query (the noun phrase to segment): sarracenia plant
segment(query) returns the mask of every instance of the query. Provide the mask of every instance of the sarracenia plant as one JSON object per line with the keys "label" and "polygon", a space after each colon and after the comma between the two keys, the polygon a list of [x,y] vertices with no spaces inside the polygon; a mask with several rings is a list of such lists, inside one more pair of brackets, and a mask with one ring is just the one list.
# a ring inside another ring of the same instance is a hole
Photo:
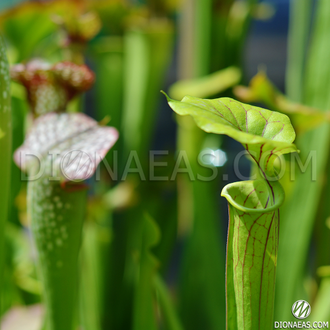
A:
{"label": "sarracenia plant", "polygon": [[250,181],[237,182],[225,186],[221,195],[227,199],[229,206],[229,223],[227,247],[227,255],[226,276],[227,330],[242,330],[271,329],[273,325],[274,295],[279,233],[279,208],[284,200],[284,192],[278,180],[278,176],[274,167],[274,162],[280,155],[296,151],[296,146],[292,143],[295,138],[295,133],[290,121],[286,115],[245,104],[229,98],[222,98],[210,100],[186,96],[181,102],[168,98],[169,105],[177,113],[181,115],[191,115],[199,127],[207,132],[228,135],[242,144],[259,169],[261,179]]}
{"label": "sarracenia plant", "polygon": [[98,164],[119,137],[117,131],[111,127],[99,127],[96,121],[83,114],[57,114],[53,112],[44,115],[36,119],[23,145],[15,152],[15,161],[19,167],[29,173],[28,192],[28,213],[32,223],[32,229],[38,251],[40,272],[44,288],[44,298],[46,309],[46,330],[73,330],[76,326],[78,270],[78,254],[81,243],[82,227],[84,218],[87,194],[86,186],[81,182],[94,174]]}

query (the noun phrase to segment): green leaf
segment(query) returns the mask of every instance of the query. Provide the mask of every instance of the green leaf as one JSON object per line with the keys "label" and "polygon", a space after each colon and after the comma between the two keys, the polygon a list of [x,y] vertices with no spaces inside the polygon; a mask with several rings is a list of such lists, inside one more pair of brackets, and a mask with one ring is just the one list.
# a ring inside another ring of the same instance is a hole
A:
{"label": "green leaf", "polygon": [[[91,54],[94,66],[95,74],[97,78],[95,82],[95,87],[97,95],[96,104],[96,115],[98,120],[102,120],[104,117],[109,115],[111,118],[111,124],[115,127],[120,127],[121,119],[121,113],[123,98],[123,60],[124,62],[123,53],[123,38],[116,36],[99,37],[93,44],[91,50]],[[111,104],[111,109],[109,109],[109,104]]]}
{"label": "green leaf", "polygon": [[0,38],[0,148],[1,152],[0,171],[0,183],[1,187],[0,192],[0,292],[2,292],[3,274],[2,272],[4,263],[4,239],[5,225],[7,221],[9,204],[10,188],[10,172],[12,152],[12,142],[11,131],[12,129],[10,95],[10,89],[9,70],[4,42],[1,35]]}
{"label": "green leaf", "polygon": [[[123,81],[124,69],[123,64],[124,60],[123,47],[123,41],[121,37],[113,36],[99,38],[95,41],[92,54],[95,66],[94,67],[95,73],[97,78],[95,82],[95,91],[96,95],[95,99],[96,107],[96,119],[99,121],[110,115],[110,125],[117,128],[121,127],[123,99]],[[108,164],[112,163],[112,152],[107,155]],[[119,150],[118,143],[114,150]]]}
{"label": "green leaf", "polygon": [[274,297],[275,289],[275,279],[277,259],[279,223],[279,208],[284,200],[284,192],[280,184],[275,182],[270,185],[266,180],[258,180],[254,181],[247,181],[230,184],[223,189],[222,194],[229,202],[229,224],[227,252],[227,330],[240,330],[271,329],[273,325]]}
{"label": "green leaf", "polygon": [[[109,248],[111,241],[111,236],[106,226],[101,226],[97,223],[93,221],[87,221],[84,226],[83,235],[83,242],[81,250],[81,269],[84,269],[80,279],[80,295],[81,305],[82,325],[85,330],[100,330],[102,318],[105,307],[102,300],[105,289],[104,275],[103,274],[109,260],[109,254],[104,255],[103,247]],[[105,280],[109,281],[109,277]]]}
{"label": "green leaf", "polygon": [[187,96],[180,102],[168,98],[168,103],[177,114],[184,115],[191,115],[194,119],[197,125],[206,132],[228,135],[243,145],[258,165],[265,178],[269,175],[274,176],[275,174],[273,164],[276,158],[282,154],[290,153],[298,150],[292,143],[295,138],[295,133],[288,116],[279,113],[246,104],[237,101],[229,98],[222,98],[210,100]]}
{"label": "green leaf", "polygon": [[47,6],[41,6],[38,3],[31,2],[25,3],[13,9],[1,14],[0,19],[0,25],[3,31],[5,31],[5,36],[9,41],[17,50],[18,61],[24,60],[32,57],[36,48],[38,43],[56,30],[56,26],[50,18],[50,11],[45,8]]}

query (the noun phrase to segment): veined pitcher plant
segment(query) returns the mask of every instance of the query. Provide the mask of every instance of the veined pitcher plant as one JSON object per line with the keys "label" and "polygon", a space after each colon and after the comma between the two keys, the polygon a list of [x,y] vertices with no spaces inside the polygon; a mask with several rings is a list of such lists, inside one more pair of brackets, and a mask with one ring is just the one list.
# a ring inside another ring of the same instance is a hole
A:
{"label": "veined pitcher plant", "polygon": [[191,115],[199,127],[207,132],[227,135],[241,143],[245,148],[250,157],[257,165],[261,174],[259,179],[228,184],[222,191],[221,195],[227,199],[229,206],[229,224],[227,246],[226,281],[227,330],[242,330],[271,329],[273,325],[273,320],[275,281],[279,233],[280,207],[284,200],[284,192],[278,180],[278,176],[273,163],[280,155],[297,151],[296,146],[292,143],[295,138],[295,132],[288,117],[284,114],[241,103],[231,98],[222,98],[210,100],[186,96],[180,102],[168,98],[168,103],[173,110],[180,115]]}

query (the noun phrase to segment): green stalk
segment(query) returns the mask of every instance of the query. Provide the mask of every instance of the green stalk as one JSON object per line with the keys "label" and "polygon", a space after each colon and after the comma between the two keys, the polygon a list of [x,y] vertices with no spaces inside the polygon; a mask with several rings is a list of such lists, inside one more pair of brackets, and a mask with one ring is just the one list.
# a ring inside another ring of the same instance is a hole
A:
{"label": "green stalk", "polygon": [[84,271],[81,275],[81,288],[80,292],[81,298],[81,316],[84,329],[89,330],[102,330],[101,323],[105,307],[103,303],[104,293],[104,284],[108,278],[107,266],[108,266],[109,253],[102,253],[104,249],[108,252],[111,240],[108,233],[109,228],[107,226],[103,228],[96,223],[89,221],[84,225],[83,236],[83,243],[81,251],[81,266]]}
{"label": "green stalk", "polygon": [[290,11],[290,23],[288,39],[288,55],[286,77],[286,94],[292,101],[301,102],[303,94],[304,72],[307,46],[311,21],[312,0],[291,0]]}
{"label": "green stalk", "polygon": [[[117,36],[99,38],[93,45],[93,57],[95,64],[96,81],[95,85],[96,97],[96,119],[99,121],[109,118],[109,125],[110,125],[118,129],[122,126],[123,103],[123,81],[124,69],[123,38],[118,36]],[[113,153],[108,153],[106,159],[111,167],[113,163]],[[113,150],[119,150],[121,146],[121,141],[116,145]]]}
{"label": "green stalk", "polygon": [[197,0],[194,7],[195,13],[195,39],[196,37],[195,46],[195,61],[194,70],[195,68],[194,76],[199,77],[208,74],[210,70],[210,63],[211,45],[212,47],[211,39],[212,17],[212,12],[213,0]]}
{"label": "green stalk", "polygon": [[[318,205],[322,191],[322,183],[320,179],[325,172],[330,148],[330,133],[329,124],[325,123],[317,129],[306,133],[296,141],[301,151],[300,157],[304,165],[305,164],[309,151],[313,150],[317,156],[317,161],[308,165],[304,174],[296,170],[296,182],[292,196],[287,202],[283,210],[283,219],[280,236],[281,242],[279,249],[278,280],[281,285],[277,286],[276,297],[276,306],[275,319],[281,319],[290,320],[292,303],[306,295],[303,289],[303,275],[314,222],[318,209]],[[313,31],[313,37],[308,59],[305,83],[305,89],[303,103],[324,111],[330,107],[330,99],[327,86],[330,78],[330,67],[328,58],[329,50],[328,45],[330,26],[330,5],[328,1],[320,0],[318,6]],[[317,178],[316,182],[311,179],[311,170]]]}
{"label": "green stalk", "polygon": [[103,120],[106,116],[110,117],[111,126],[119,128],[121,124],[123,90],[123,42],[122,37],[104,37],[97,40],[93,46],[93,57],[95,62],[96,80],[96,90],[97,120]]}
{"label": "green stalk", "polygon": [[11,124],[10,88],[9,69],[3,37],[0,36],[0,148],[1,152],[0,171],[0,180],[1,184],[0,195],[0,294],[2,294],[3,287],[3,271],[5,254],[4,249],[4,240],[5,228],[8,216],[10,189],[10,172],[12,152],[11,147],[12,143]]}
{"label": "green stalk", "polygon": [[28,213],[32,221],[32,230],[35,240],[39,256],[39,266],[44,288],[44,299],[46,310],[46,326],[47,330],[73,330],[76,325],[77,307],[78,271],[78,257],[82,236],[82,227],[85,214],[85,208],[87,193],[86,189],[69,192],[62,189],[60,183],[51,183],[45,176],[39,179],[28,183]]}

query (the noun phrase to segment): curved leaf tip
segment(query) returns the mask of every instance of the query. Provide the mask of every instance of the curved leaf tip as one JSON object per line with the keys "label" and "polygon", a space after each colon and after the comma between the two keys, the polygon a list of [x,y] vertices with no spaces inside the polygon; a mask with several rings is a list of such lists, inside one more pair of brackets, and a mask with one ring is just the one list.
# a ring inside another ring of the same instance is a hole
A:
{"label": "curved leaf tip", "polygon": [[162,89],[160,92],[165,95],[166,98],[169,103],[171,101],[171,99]]}

